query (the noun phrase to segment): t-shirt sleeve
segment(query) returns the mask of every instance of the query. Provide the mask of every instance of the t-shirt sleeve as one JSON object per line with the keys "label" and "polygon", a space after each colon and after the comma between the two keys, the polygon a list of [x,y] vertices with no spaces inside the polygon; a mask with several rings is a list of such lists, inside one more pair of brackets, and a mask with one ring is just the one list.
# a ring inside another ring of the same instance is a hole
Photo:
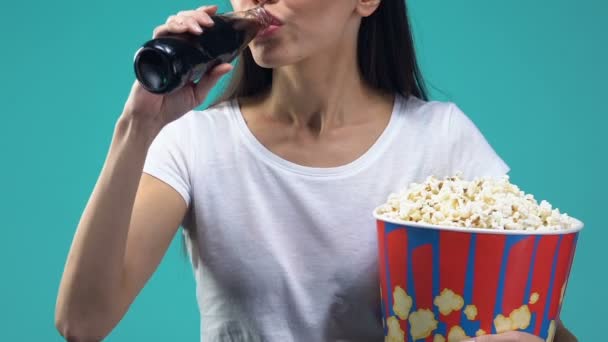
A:
{"label": "t-shirt sleeve", "polygon": [[149,148],[144,165],[143,172],[155,177],[169,185],[181,195],[187,205],[190,206],[191,194],[191,172],[190,167],[192,163],[190,159],[192,155],[188,148],[187,136],[184,125],[178,125],[179,119],[164,127],[155,138]]}
{"label": "t-shirt sleeve", "polygon": [[510,168],[496,152],[470,118],[466,115],[455,105],[451,103],[449,130],[449,139],[450,143],[449,150],[450,165],[453,173],[462,172],[464,178],[469,180],[478,177],[499,177],[508,173]]}

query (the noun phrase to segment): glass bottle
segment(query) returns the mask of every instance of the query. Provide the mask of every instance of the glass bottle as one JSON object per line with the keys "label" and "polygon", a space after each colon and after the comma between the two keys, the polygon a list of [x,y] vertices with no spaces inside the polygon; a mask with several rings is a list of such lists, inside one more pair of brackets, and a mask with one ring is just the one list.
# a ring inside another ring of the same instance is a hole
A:
{"label": "glass bottle", "polygon": [[158,94],[165,94],[170,93],[182,87],[188,83],[197,81],[216,65],[233,61],[239,54],[256,36],[259,32],[267,28],[272,23],[272,18],[263,7],[259,6],[246,11],[232,12],[210,16],[215,23],[211,28],[203,28],[203,33],[198,35],[187,32],[178,34],[167,34],[148,41],[136,51],[134,58],[134,67],[136,76],[141,85],[148,91]]}

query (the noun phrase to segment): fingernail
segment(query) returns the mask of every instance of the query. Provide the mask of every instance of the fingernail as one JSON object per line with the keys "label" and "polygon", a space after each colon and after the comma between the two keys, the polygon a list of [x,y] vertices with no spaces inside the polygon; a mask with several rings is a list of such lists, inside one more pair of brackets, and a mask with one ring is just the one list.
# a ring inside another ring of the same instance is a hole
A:
{"label": "fingernail", "polygon": [[198,26],[195,26],[193,27],[196,32],[201,33],[203,32],[202,28]]}

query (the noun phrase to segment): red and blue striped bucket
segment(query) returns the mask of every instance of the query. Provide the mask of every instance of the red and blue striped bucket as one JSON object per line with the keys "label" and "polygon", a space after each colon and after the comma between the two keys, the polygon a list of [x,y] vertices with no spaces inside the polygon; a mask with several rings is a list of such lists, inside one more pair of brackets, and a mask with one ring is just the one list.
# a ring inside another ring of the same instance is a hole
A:
{"label": "red and blue striped bucket", "polygon": [[524,331],[538,336],[547,341],[551,341],[560,310],[575,251],[578,235],[583,226],[579,220],[576,227],[568,230],[537,232],[463,228],[454,228],[386,220],[375,214],[377,222],[380,284],[382,311],[386,340],[391,342],[402,341],[458,341],[484,334],[493,334],[511,330]]}

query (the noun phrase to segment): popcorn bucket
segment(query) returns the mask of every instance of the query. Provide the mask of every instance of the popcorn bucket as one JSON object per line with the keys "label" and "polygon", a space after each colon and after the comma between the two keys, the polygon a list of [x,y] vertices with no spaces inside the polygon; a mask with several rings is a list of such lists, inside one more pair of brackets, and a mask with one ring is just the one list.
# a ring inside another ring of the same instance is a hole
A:
{"label": "popcorn bucket", "polygon": [[583,223],[577,220],[576,226],[568,230],[519,231],[471,228],[456,228],[387,220],[374,212],[377,223],[378,238],[380,290],[385,341],[395,342],[400,341],[460,341],[482,335],[517,330],[536,335],[547,341],[552,341],[574,255],[579,232],[583,227]]}

